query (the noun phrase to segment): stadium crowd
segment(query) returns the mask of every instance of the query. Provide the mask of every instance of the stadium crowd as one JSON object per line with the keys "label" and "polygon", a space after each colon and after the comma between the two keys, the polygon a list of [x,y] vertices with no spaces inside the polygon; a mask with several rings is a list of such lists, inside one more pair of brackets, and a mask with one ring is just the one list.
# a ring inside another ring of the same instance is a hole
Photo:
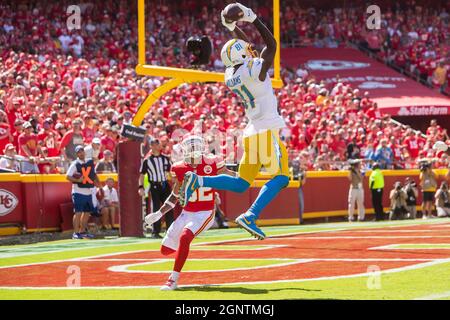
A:
{"label": "stadium crowd", "polygon": [[[94,4],[85,2],[80,5],[83,19],[81,29],[69,31],[65,25],[67,17],[59,15],[70,5],[67,1],[53,1],[28,4],[6,1],[0,11],[0,19],[4,22],[0,30],[0,117],[0,152],[5,155],[0,162],[1,168],[21,171],[48,173],[65,172],[70,162],[75,159],[75,146],[85,144],[96,161],[102,161],[106,172],[115,170],[116,149],[122,125],[131,122],[134,113],[147,94],[163,82],[161,78],[135,77],[137,28],[135,14],[135,0],[131,5],[126,1],[102,3],[102,11]],[[394,122],[380,111],[370,97],[370,92],[362,92],[341,81],[328,88],[302,70],[282,69],[282,76],[286,85],[277,91],[280,111],[289,126],[280,133],[289,147],[292,163],[299,162],[310,170],[332,170],[343,169],[348,159],[362,157],[369,163],[376,160],[384,168],[417,168],[416,158],[438,156],[431,148],[436,140],[449,141],[448,133],[433,121],[425,134]],[[191,130],[195,127],[214,132],[232,133],[246,126],[243,109],[235,96],[221,84],[185,84],[166,94],[146,116],[143,125],[148,132],[143,147],[148,151],[150,138],[160,140],[164,153],[171,154],[177,142],[172,135],[178,129]],[[217,1],[199,1],[204,5],[199,18],[191,14],[190,8],[200,2],[189,0],[174,4],[163,0],[156,10],[148,10],[148,31],[151,48],[148,59],[152,64],[188,67],[190,58],[184,47],[185,40],[192,34],[208,34],[217,49],[230,37],[220,25],[218,8],[223,5]],[[317,38],[317,26],[323,26],[336,14],[334,9],[313,24],[309,19],[297,19],[301,30],[305,22],[309,31],[305,33],[297,31],[303,43],[306,38]],[[282,29],[286,35],[293,34],[287,29],[293,20],[288,15],[294,11],[295,2],[289,1],[285,8]],[[222,142],[214,141],[216,135],[212,134],[208,138],[212,144],[219,143],[222,151],[228,150],[233,134]],[[213,54],[210,68],[223,69],[217,50]],[[448,155],[439,155],[434,167],[447,167],[449,163]],[[258,12],[265,19],[270,19],[270,5],[259,6]],[[236,162],[237,147],[225,155],[229,162]],[[358,30],[347,31],[340,34],[359,34]],[[341,12],[342,17],[351,20],[351,15]],[[349,28],[352,24],[338,23]],[[304,13],[313,16],[311,10]]]}
{"label": "stadium crowd", "polygon": [[438,1],[432,4],[421,5],[416,1],[395,2],[390,6],[383,6],[381,24],[379,29],[370,30],[366,29],[365,3],[345,10],[338,8],[331,10],[327,8],[304,8],[302,2],[287,0],[285,4],[284,17],[281,21],[281,29],[283,40],[286,44],[294,46],[300,45],[320,47],[337,47],[352,43],[369,50],[386,63],[420,80],[431,87],[439,88],[440,91],[450,94],[450,63],[449,24],[450,18],[448,1],[445,6],[440,6]]}

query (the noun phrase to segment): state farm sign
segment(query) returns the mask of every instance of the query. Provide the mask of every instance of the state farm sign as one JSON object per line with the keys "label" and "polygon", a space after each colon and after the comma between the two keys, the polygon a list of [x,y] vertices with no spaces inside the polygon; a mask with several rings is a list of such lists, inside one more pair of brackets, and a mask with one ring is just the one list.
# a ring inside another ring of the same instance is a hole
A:
{"label": "state farm sign", "polygon": [[14,210],[17,206],[19,202],[16,196],[12,193],[6,190],[2,189],[0,189],[0,216],[5,216]]}
{"label": "state farm sign", "polygon": [[430,116],[445,115],[449,114],[449,108],[446,106],[411,106],[409,107],[401,107],[397,114],[400,116]]}

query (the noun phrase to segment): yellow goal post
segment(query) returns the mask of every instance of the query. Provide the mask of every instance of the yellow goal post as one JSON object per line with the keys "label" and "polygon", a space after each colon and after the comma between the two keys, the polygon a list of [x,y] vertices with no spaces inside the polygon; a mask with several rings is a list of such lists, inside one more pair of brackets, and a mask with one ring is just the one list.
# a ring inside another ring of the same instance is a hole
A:
{"label": "yellow goal post", "polygon": [[[145,13],[145,0],[138,0],[138,64],[135,69],[138,75],[146,76],[165,77],[171,79],[160,86],[147,96],[140,106],[133,118],[132,125],[136,127],[140,126],[146,114],[154,103],[162,96],[169,91],[184,83],[201,82],[199,83],[210,82],[224,82],[224,73],[178,68],[152,65],[148,65],[146,59],[146,46]],[[274,75],[272,82],[274,88],[281,88],[283,85],[280,75],[280,25],[279,16],[280,12],[279,3],[280,0],[273,0],[273,33],[277,43],[277,49],[274,61]]]}

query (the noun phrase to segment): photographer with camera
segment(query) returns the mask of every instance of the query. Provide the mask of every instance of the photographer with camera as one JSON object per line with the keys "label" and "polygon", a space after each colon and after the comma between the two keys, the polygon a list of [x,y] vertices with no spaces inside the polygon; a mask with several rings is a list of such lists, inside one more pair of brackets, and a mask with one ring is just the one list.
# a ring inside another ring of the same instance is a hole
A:
{"label": "photographer with camera", "polygon": [[450,217],[450,192],[448,187],[448,183],[445,181],[443,181],[440,187],[437,191],[435,195],[435,203],[438,217]]}
{"label": "photographer with camera", "polygon": [[355,202],[358,208],[358,221],[363,221],[365,217],[364,199],[364,195],[363,182],[364,176],[360,168],[360,160],[349,160],[350,166],[348,177],[350,183],[350,187],[348,197],[348,221],[351,222],[354,220]]}
{"label": "photographer with camera", "polygon": [[403,190],[401,182],[397,181],[394,185],[394,189],[390,191],[391,210],[389,214],[389,220],[395,220],[399,219],[400,220],[404,219],[407,212],[407,202],[406,204],[407,195],[405,191]]}
{"label": "photographer with camera", "polygon": [[422,188],[423,196],[422,210],[423,214],[422,218],[425,219],[432,218],[433,216],[432,214],[434,197],[437,187],[437,178],[434,172],[431,167],[431,163],[426,160],[420,162],[420,176],[419,176],[421,188]]}
{"label": "photographer with camera", "polygon": [[417,214],[417,207],[416,209],[417,203],[418,191],[416,182],[413,180],[408,179],[410,178],[406,178],[405,183],[404,191],[405,191],[407,195],[406,204],[407,211],[409,212],[409,218],[411,219],[415,219]]}

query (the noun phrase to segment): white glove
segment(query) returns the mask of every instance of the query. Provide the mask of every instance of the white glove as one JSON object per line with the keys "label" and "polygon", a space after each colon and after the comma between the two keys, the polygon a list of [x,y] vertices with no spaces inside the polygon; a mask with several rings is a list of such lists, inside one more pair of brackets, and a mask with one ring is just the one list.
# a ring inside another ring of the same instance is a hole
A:
{"label": "white glove", "polygon": [[226,22],[224,15],[224,11],[222,9],[221,14],[221,20],[223,25],[232,32],[232,30],[233,32],[236,26],[236,21],[229,23]]}
{"label": "white glove", "polygon": [[145,216],[144,220],[147,225],[151,225],[161,219],[162,215],[162,214],[159,210],[157,211],[149,214]]}
{"label": "white glove", "polygon": [[236,3],[239,7],[244,13],[244,16],[238,21],[241,21],[253,23],[254,21],[257,17],[255,13],[254,13],[252,9],[246,7],[238,2]]}

